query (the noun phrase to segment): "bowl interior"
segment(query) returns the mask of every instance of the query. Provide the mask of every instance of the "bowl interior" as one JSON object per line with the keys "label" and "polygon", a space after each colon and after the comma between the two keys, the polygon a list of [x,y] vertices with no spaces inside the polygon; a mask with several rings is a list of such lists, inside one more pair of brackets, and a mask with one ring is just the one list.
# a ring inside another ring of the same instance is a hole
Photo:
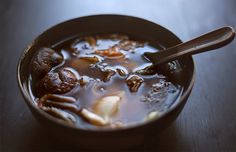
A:
{"label": "bowl interior", "polygon": [[[23,53],[20,59],[18,67],[18,80],[20,87],[22,93],[28,105],[33,108],[37,109],[37,107],[33,104],[30,93],[30,90],[28,90],[28,78],[30,74],[30,63],[32,58],[34,54],[39,48],[44,46],[49,47],[59,42],[64,40],[75,36],[84,35],[104,33],[116,33],[129,35],[129,36],[144,40],[148,42],[155,47],[160,48],[166,48],[177,44],[182,42],[175,35],[166,29],[158,25],[145,20],[134,17],[117,15],[96,15],[94,16],[82,17],[64,22],[53,27],[43,33],[28,46]],[[178,61],[181,67],[181,71],[172,78],[171,79],[184,87],[183,96],[189,94],[192,86],[190,84],[192,83],[194,74],[194,66],[193,61],[191,57],[187,57],[179,59]],[[175,106],[169,109],[171,111]],[[178,102],[182,102],[181,98]],[[176,106],[179,104],[175,102]]]}

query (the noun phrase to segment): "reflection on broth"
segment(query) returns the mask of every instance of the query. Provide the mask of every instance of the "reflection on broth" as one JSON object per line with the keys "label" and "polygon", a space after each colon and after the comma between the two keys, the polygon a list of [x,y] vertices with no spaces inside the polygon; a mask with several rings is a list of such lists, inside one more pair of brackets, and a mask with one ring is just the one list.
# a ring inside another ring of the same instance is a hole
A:
{"label": "reflection on broth", "polygon": [[165,112],[178,98],[182,92],[182,87],[168,81],[168,77],[157,71],[158,67],[154,67],[141,55],[145,52],[153,52],[157,49],[146,43],[134,40],[124,35],[111,34],[109,35],[101,35],[81,37],[75,38],[59,43],[51,48],[43,48],[39,49],[32,60],[32,66],[30,84],[34,97],[35,101],[39,108],[51,115],[64,122],[82,128],[91,128],[95,127],[106,128],[118,128],[145,122],[157,118]]}

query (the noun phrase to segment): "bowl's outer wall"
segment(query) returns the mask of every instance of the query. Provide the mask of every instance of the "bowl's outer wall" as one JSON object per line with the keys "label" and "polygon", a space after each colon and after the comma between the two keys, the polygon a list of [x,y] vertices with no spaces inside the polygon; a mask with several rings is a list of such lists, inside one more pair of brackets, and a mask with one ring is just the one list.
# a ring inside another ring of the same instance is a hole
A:
{"label": "bowl's outer wall", "polygon": [[42,34],[26,49],[19,62],[18,73],[19,82],[22,94],[27,104],[34,115],[39,121],[52,135],[67,142],[74,144],[74,145],[87,146],[94,148],[101,148],[102,144],[112,148],[117,147],[127,147],[136,145],[141,143],[145,140],[149,138],[154,134],[158,134],[162,129],[167,127],[172,122],[173,122],[181,111],[187,100],[192,88],[194,79],[194,65],[191,57],[186,57],[180,60],[179,61],[182,67],[182,71],[177,76],[179,83],[185,88],[184,91],[185,96],[183,96],[179,103],[175,108],[170,110],[165,116],[157,120],[141,126],[126,129],[113,131],[88,131],[66,126],[53,119],[38,109],[33,103],[28,92],[27,83],[30,72],[30,62],[35,52],[39,48],[45,46],[51,46],[56,43],[76,35],[83,35],[101,33],[121,33],[140,38],[145,40],[155,45],[155,42],[159,47],[159,43],[165,47],[169,47],[182,42],[174,34],[162,27],[142,19],[140,19],[133,17],[117,15],[98,15],[94,16],[91,16],[74,19],[55,26],[51,28]]}

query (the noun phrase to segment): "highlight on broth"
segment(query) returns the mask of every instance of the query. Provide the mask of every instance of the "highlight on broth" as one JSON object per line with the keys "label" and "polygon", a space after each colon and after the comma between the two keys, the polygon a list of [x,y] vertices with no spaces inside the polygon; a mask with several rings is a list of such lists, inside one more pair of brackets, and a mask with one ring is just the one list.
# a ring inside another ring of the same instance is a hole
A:
{"label": "highlight on broth", "polygon": [[101,35],[79,37],[60,42],[51,48],[43,47],[37,51],[32,60],[32,64],[31,75],[29,81],[29,85],[36,105],[42,110],[61,121],[82,128],[92,128],[96,127],[103,128],[118,128],[143,123],[159,117],[178,99],[182,91],[182,87],[169,82],[167,77],[157,72],[157,67],[152,66],[152,64],[142,57],[142,53],[156,51],[157,49],[144,42],[133,40],[124,35],[111,34]]}

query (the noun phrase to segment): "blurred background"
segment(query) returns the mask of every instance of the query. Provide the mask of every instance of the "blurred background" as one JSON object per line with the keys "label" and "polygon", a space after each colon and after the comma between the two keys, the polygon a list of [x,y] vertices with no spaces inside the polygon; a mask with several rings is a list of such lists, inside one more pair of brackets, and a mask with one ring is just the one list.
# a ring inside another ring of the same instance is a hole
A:
{"label": "blurred background", "polygon": [[[236,0],[137,0],[39,0],[1,0],[0,3],[0,151],[70,151],[74,150],[73,148],[62,144],[58,144],[48,139],[29,111],[21,96],[17,85],[16,76],[16,66],[19,58],[24,48],[38,35],[50,27],[63,21],[82,16],[97,14],[121,14],[134,16],[146,19],[159,24],[174,32],[181,39],[185,41],[225,25],[229,25],[236,28]],[[162,151],[236,151],[236,83],[235,79],[236,75],[236,41],[233,41],[231,44],[217,51],[204,53],[194,56],[194,60],[196,65],[196,83],[188,101],[181,114],[175,122],[166,131],[151,140],[153,141],[139,150]]]}

